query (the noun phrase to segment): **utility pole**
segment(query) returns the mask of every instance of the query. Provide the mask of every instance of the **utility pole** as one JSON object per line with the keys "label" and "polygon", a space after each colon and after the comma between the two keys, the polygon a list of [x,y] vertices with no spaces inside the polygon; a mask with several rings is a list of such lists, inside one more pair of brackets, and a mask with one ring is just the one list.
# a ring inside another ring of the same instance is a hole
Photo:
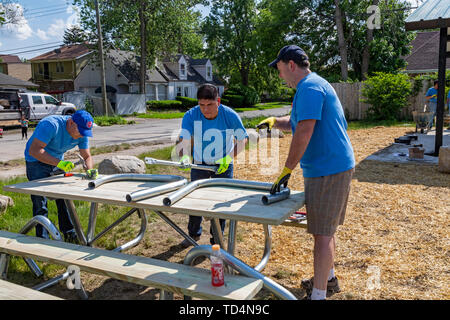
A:
{"label": "utility pole", "polygon": [[95,2],[96,18],[98,34],[98,40],[100,63],[101,71],[102,101],[104,113],[105,116],[108,116],[107,103],[106,83],[105,74],[104,57],[103,50],[103,46],[102,35],[100,19],[98,1],[94,0]]}

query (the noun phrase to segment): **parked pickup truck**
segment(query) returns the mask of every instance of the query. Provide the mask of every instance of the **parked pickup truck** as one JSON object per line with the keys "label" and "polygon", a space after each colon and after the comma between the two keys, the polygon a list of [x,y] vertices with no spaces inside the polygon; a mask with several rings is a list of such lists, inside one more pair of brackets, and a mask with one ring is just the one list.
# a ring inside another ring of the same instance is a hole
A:
{"label": "parked pickup truck", "polygon": [[18,122],[21,118],[22,114],[30,120],[35,121],[40,120],[49,115],[59,114],[60,115],[68,115],[73,114],[76,110],[76,106],[70,103],[63,102],[59,101],[52,96],[47,94],[36,92],[23,92],[11,89],[0,89],[0,127],[4,127],[14,125],[18,125]]}

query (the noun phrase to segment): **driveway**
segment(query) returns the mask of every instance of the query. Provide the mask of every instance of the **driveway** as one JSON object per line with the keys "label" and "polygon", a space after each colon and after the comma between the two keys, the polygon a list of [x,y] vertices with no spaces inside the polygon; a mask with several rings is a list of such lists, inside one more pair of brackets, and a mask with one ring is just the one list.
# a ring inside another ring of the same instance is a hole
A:
{"label": "driveway", "polygon": [[[91,147],[96,147],[126,143],[131,144],[165,144],[174,142],[181,127],[182,118],[176,119],[149,119],[133,118],[137,123],[133,125],[115,125],[107,127],[95,127],[93,137],[89,139]],[[17,159],[23,159],[26,144],[26,140],[22,140],[20,130],[5,131],[3,137],[0,141],[0,162],[4,162]],[[238,113],[242,117],[251,118],[261,116],[282,116],[288,114],[290,110],[291,106],[286,107],[256,111],[249,111]],[[31,131],[28,135],[31,136]],[[126,119],[131,120],[131,118]]]}

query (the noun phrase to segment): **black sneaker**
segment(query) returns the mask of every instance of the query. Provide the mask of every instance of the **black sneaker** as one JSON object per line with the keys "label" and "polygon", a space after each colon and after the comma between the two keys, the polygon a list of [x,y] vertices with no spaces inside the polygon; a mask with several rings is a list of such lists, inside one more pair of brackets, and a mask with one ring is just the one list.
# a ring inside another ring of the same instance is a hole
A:
{"label": "black sneaker", "polygon": [[75,232],[74,231],[70,231],[65,234],[64,235],[64,242],[66,242],[76,244],[80,244],[80,242]]}
{"label": "black sneaker", "polygon": [[[180,244],[183,248],[187,248],[191,246],[193,246],[193,244],[189,241],[186,239],[184,239]],[[200,236],[193,236],[192,238],[196,241],[200,240]]]}
{"label": "black sneaker", "polygon": [[[328,280],[327,287],[327,297],[329,297],[335,293],[337,293],[341,291],[339,286],[338,279],[339,278],[335,277],[330,280]],[[302,288],[306,291],[307,295],[311,295],[313,288],[313,276],[312,278],[304,280],[302,280],[301,285]]]}

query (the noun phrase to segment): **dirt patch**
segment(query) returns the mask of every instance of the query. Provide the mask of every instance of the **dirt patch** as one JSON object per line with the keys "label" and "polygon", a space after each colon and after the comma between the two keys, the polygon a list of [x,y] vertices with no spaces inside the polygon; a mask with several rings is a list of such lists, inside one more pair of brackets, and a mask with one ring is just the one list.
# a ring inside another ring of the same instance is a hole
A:
{"label": "dirt patch", "polygon": [[[450,204],[449,199],[450,175],[438,172],[436,165],[396,164],[363,160],[369,155],[391,144],[395,138],[407,133],[411,128],[392,128],[378,127],[370,129],[348,131],[355,153],[357,165],[352,184],[345,224],[338,229],[335,267],[342,291],[329,298],[338,300],[347,299],[450,299],[449,238]],[[269,262],[263,273],[285,287],[300,299],[305,295],[300,286],[301,279],[313,276],[312,237],[304,229],[281,226],[272,228],[273,237],[272,242],[273,247]],[[178,245],[184,239],[153,213],[150,217],[147,231],[143,241],[127,253],[166,260],[181,263],[190,248],[184,249]],[[157,290],[82,272],[82,281],[91,299],[154,299],[160,297]],[[236,256],[253,267],[260,261],[263,253],[263,230],[260,225],[240,222],[238,226]],[[272,182],[279,173],[261,174],[261,164],[237,163],[234,178]],[[79,299],[76,294],[68,290],[61,284],[44,291],[68,299]],[[301,170],[295,169],[290,180],[290,188],[303,191],[303,180]],[[283,165],[287,156],[291,135],[279,140],[280,164]],[[188,217],[180,214],[167,215],[186,231]],[[209,222],[205,220],[200,244],[209,244]],[[274,298],[264,289],[256,298],[261,299]],[[208,259],[199,265],[199,267],[208,267]],[[140,222],[136,218],[136,233]]]}

